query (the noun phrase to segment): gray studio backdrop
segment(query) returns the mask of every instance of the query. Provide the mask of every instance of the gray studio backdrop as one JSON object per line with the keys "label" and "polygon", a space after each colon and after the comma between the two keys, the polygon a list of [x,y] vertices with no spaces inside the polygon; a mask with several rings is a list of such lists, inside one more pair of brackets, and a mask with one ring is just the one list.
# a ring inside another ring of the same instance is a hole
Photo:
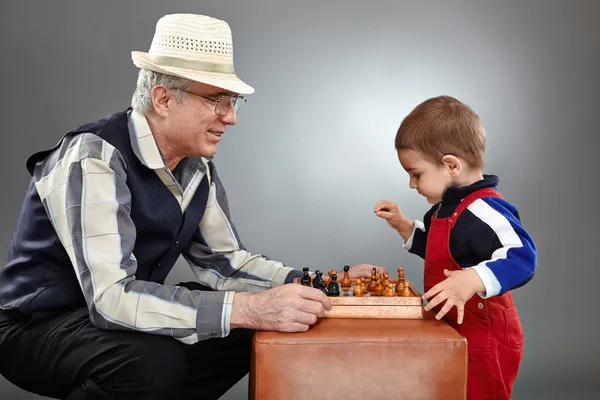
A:
{"label": "gray studio backdrop", "polygon": [[[130,62],[130,50],[148,50],[157,18],[169,12],[203,13],[229,21],[233,31],[236,71],[257,90],[240,114],[238,126],[228,131],[215,160],[229,195],[234,220],[246,247],[299,268],[340,269],[344,264],[375,263],[394,273],[399,265],[405,267],[408,278],[422,288],[422,261],[402,250],[399,236],[373,215],[372,206],[384,197],[398,201],[407,215],[419,219],[429,207],[408,185],[408,180],[398,164],[393,147],[394,134],[402,118],[420,101],[441,94],[453,95],[472,106],[486,125],[489,142],[486,172],[499,174],[502,193],[519,207],[525,227],[533,234],[539,249],[538,274],[527,286],[514,292],[526,334],[526,351],[514,399],[561,398],[591,398],[598,388],[600,345],[597,328],[598,242],[598,165],[591,160],[599,153],[598,129],[600,52],[600,1],[585,1],[274,1],[116,1],[3,1],[0,16],[2,97],[1,200],[0,254],[6,255],[28,178],[23,162],[30,153],[53,144],[71,127],[127,108],[138,72]],[[0,393],[2,399],[35,399],[2,379]],[[223,397],[229,399],[246,397],[246,378]],[[169,279],[173,281],[192,277],[183,262]]]}

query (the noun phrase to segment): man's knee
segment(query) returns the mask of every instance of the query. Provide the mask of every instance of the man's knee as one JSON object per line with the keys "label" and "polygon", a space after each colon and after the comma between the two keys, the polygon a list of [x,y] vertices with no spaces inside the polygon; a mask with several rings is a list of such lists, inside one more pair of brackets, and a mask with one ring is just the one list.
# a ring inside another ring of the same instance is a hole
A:
{"label": "man's knee", "polygon": [[[143,337],[139,342],[129,343],[122,350],[122,356],[116,359],[104,368],[100,368],[87,382],[83,382],[80,390],[92,392],[98,390],[109,397],[117,399],[168,399],[177,398],[179,390],[183,387],[188,371],[187,362],[179,344],[173,339],[161,337]],[[95,384],[90,384],[90,380]]]}

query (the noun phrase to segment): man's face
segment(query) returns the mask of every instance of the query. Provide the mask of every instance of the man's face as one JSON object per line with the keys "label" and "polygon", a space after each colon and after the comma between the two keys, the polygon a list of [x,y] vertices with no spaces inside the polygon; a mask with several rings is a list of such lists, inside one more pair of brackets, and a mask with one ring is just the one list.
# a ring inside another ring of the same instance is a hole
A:
{"label": "man's face", "polygon": [[236,125],[237,119],[234,107],[230,107],[226,114],[222,116],[215,114],[215,108],[218,103],[200,96],[218,98],[222,95],[236,95],[236,94],[210,85],[194,82],[187,90],[186,96],[181,103],[176,103],[174,90],[172,90],[174,106],[169,113],[168,124],[169,138],[169,146],[175,149],[177,153],[187,157],[213,157],[217,151],[217,146],[226,130],[228,125]]}

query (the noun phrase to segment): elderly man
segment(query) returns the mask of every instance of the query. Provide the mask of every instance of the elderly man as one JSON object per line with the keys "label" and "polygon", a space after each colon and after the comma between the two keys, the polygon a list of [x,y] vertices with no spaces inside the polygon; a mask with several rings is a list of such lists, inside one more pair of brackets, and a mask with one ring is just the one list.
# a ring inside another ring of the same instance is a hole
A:
{"label": "elderly man", "polygon": [[[228,126],[236,124],[238,111],[252,89],[234,74],[231,31],[225,22],[201,15],[168,15],[159,20],[149,53],[132,52],[133,62],[140,70],[131,109],[69,131],[53,149],[34,154],[26,164],[32,176],[6,263],[0,274],[0,373],[20,387],[46,396],[73,399],[144,399],[217,398],[249,371],[249,348],[253,330],[306,331],[331,305],[327,296],[317,289],[289,283],[302,273],[259,255],[252,255],[243,247],[230,217],[226,194],[211,160]],[[199,281],[172,286],[163,283],[180,254],[187,260]],[[352,277],[368,276],[371,265],[357,265],[350,270]]]}

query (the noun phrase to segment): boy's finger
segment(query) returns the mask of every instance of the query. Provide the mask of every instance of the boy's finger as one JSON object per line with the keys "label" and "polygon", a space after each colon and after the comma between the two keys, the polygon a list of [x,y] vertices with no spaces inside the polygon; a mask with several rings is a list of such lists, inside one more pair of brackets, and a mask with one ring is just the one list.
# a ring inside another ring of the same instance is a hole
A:
{"label": "boy's finger", "polygon": [[434,297],[424,308],[427,312],[428,311],[432,309],[442,302],[448,298],[448,296],[443,292]]}
{"label": "boy's finger", "polygon": [[450,300],[446,302],[446,303],[437,315],[436,314],[436,319],[440,320],[440,319],[444,317],[447,313],[453,306],[454,305],[451,300]]}
{"label": "boy's finger", "polygon": [[456,305],[457,309],[457,322],[458,324],[462,324],[463,319],[464,315],[464,304],[458,304]]}
{"label": "boy's finger", "polygon": [[441,284],[436,284],[428,291],[421,297],[425,300],[426,300],[431,297],[432,297],[438,293],[443,290],[443,288]]}
{"label": "boy's finger", "polygon": [[386,200],[382,200],[375,204],[374,211],[387,211],[393,209],[393,207],[394,203],[391,202]]}
{"label": "boy's finger", "polygon": [[393,213],[384,211],[377,211],[376,214],[377,216],[387,220],[391,219],[393,217]]}

